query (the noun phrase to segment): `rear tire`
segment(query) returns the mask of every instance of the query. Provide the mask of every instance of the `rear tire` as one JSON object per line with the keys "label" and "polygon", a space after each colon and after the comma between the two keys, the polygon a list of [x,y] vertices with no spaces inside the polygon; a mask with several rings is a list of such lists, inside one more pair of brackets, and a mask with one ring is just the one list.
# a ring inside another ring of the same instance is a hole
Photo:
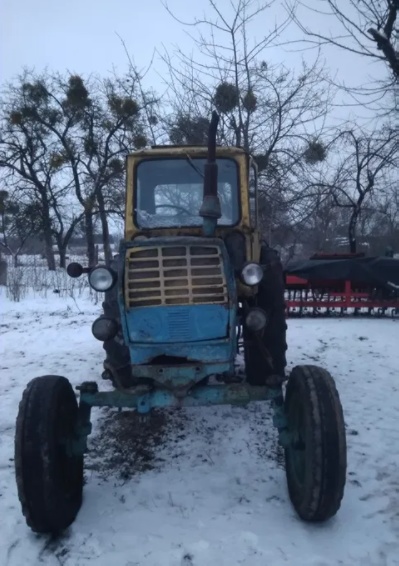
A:
{"label": "rear tire", "polygon": [[[264,277],[259,285],[256,305],[265,310],[268,315],[269,322],[260,337],[263,347],[261,347],[255,335],[244,326],[243,328],[245,365],[247,380],[250,385],[265,385],[268,377],[273,375],[278,376],[283,380],[285,375],[287,345],[286,340],[286,332],[287,326],[285,316],[285,302],[284,297],[285,289],[282,264],[276,251],[266,246],[262,246],[260,262],[264,270]],[[264,349],[269,353],[269,362],[262,351]]]}
{"label": "rear tire", "polygon": [[72,386],[66,378],[58,376],[42,376],[34,379],[27,385],[20,403],[16,424],[15,445],[15,469],[18,494],[27,524],[36,533],[58,533],[67,528],[74,520],[81,506],[83,485],[83,455],[77,455],[72,453],[72,443],[75,437],[78,412],[78,406]]}
{"label": "rear tire", "polygon": [[285,400],[285,411],[288,424],[288,431],[291,441],[289,446],[285,448],[286,473],[289,495],[296,512],[305,522],[322,522],[334,516],[340,507],[344,492],[346,478],[347,456],[344,418],[341,404],[334,380],[328,372],[316,366],[295,366],[288,381]]}
{"label": "rear tire", "polygon": [[[111,381],[115,388],[123,387],[127,388],[132,385],[131,367],[130,352],[128,346],[125,344],[121,327],[117,335],[112,339],[104,342],[103,347],[106,353],[106,358],[104,364],[106,375]],[[105,299],[102,305],[104,314],[113,318],[120,323],[120,309],[119,311],[117,284],[111,290],[105,293]],[[117,272],[118,271],[117,260],[114,259],[111,263],[111,267]]]}

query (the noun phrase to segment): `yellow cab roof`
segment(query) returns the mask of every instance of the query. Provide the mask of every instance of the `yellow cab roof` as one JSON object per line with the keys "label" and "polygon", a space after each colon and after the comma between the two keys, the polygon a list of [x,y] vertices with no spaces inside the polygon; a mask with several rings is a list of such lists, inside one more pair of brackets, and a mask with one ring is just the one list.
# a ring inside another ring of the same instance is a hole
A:
{"label": "yellow cab roof", "polygon": [[[206,146],[192,146],[160,145],[158,146],[154,146],[133,152],[128,155],[128,157],[144,157],[149,156],[178,155],[176,156],[189,154],[192,156],[198,155],[199,156],[206,156],[208,150]],[[216,155],[225,156],[244,155],[248,153],[244,149],[240,147],[220,146],[216,146]]]}

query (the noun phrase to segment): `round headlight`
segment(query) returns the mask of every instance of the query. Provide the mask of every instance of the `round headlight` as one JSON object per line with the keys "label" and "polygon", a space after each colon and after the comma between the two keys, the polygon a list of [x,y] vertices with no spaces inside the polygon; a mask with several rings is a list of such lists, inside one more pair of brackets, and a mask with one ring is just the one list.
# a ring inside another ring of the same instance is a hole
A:
{"label": "round headlight", "polygon": [[77,278],[81,276],[83,272],[83,268],[82,265],[76,262],[71,262],[67,267],[67,273],[70,277],[75,278]]}
{"label": "round headlight", "polygon": [[266,326],[267,322],[267,317],[266,312],[259,308],[252,308],[247,314],[245,318],[245,324],[250,330],[254,332],[258,332]]}
{"label": "round headlight", "polygon": [[243,268],[241,274],[242,279],[245,284],[250,286],[254,286],[260,283],[263,277],[263,269],[259,264],[255,263],[247,263]]}
{"label": "round headlight", "polygon": [[115,337],[118,331],[118,324],[116,320],[105,316],[101,316],[94,321],[92,325],[92,332],[95,338],[101,341],[106,341],[111,339]]}
{"label": "round headlight", "polygon": [[116,278],[115,273],[106,267],[100,266],[95,268],[90,272],[89,277],[89,283],[91,287],[95,290],[99,292],[104,292],[110,290],[116,282]]}

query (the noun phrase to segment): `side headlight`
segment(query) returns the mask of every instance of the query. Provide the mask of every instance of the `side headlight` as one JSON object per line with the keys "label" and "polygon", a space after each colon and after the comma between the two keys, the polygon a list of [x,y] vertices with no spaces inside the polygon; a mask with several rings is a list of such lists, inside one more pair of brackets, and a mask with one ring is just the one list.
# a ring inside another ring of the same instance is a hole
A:
{"label": "side headlight", "polygon": [[83,273],[84,269],[81,264],[80,264],[76,262],[69,263],[66,269],[68,275],[72,278],[76,278],[80,277]]}
{"label": "side headlight", "polygon": [[256,307],[248,311],[245,317],[245,324],[250,330],[254,332],[258,332],[262,330],[266,326],[267,322],[267,316],[265,312],[260,308]]}
{"label": "side headlight", "polygon": [[258,263],[249,263],[245,264],[241,272],[241,277],[243,281],[246,285],[253,286],[259,284],[263,277],[263,269]]}
{"label": "side headlight", "polygon": [[88,278],[90,286],[96,291],[100,292],[104,292],[108,291],[113,287],[116,282],[116,273],[112,270],[104,266],[98,266],[91,271]]}
{"label": "side headlight", "polygon": [[118,331],[118,322],[110,317],[105,316],[101,316],[95,320],[92,325],[92,332],[94,336],[97,340],[104,341],[110,340],[115,337]]}

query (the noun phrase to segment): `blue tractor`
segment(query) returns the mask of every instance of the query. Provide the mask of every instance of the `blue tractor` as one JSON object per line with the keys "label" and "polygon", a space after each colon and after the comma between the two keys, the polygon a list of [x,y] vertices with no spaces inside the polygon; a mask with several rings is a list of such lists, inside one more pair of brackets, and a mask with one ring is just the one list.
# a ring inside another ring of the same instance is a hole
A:
{"label": "blue tractor", "polygon": [[[316,366],[297,366],[286,376],[286,331],[283,272],[278,255],[261,240],[258,228],[258,181],[256,164],[250,154],[237,147],[216,146],[218,115],[214,112],[210,122],[208,146],[157,146],[130,154],[127,159],[125,234],[113,263],[85,268],[74,262],[67,267],[69,275],[76,278],[87,272],[91,288],[104,294],[103,313],[92,325],[93,336],[104,343],[105,357],[103,378],[110,379],[114,387],[111,391],[99,391],[97,382],[85,382],[80,385],[78,399],[66,377],[48,375],[34,378],[25,389],[17,418],[15,444],[15,467],[18,492],[26,522],[35,533],[61,532],[74,521],[82,502],[84,454],[91,429],[90,416],[92,407],[126,407],[146,416],[153,408],[245,403],[270,400],[280,443],[284,449],[289,496],[298,515],[305,521],[318,522],[327,520],[338,511],[343,496],[346,474],[346,441],[342,406],[333,379],[327,371]],[[240,341],[244,344],[245,376],[236,373],[235,363]]]}

